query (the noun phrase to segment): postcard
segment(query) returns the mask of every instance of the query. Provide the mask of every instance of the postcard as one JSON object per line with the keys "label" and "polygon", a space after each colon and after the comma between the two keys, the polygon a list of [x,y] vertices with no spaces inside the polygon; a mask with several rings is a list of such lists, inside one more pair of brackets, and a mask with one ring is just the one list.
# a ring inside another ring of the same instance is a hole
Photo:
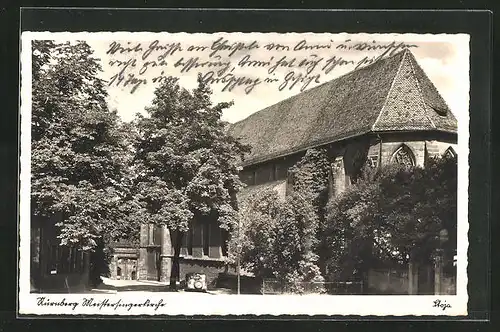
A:
{"label": "postcard", "polygon": [[265,33],[23,32],[21,37],[21,140],[19,278],[19,313],[42,315],[259,315],[454,316],[467,315],[468,188],[469,122],[469,34],[358,33]]}

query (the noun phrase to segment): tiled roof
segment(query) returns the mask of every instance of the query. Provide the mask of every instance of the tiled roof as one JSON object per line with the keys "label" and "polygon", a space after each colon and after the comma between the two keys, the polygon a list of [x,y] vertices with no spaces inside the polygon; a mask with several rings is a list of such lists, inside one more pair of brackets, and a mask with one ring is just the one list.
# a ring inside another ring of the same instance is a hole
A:
{"label": "tiled roof", "polygon": [[426,130],[451,132],[455,133],[457,129],[457,121],[433,84],[422,70],[409,50],[405,50],[392,56],[380,60],[368,66],[357,69],[347,74],[291,97],[255,113],[243,120],[232,125],[229,130],[231,134],[252,147],[252,151],[247,155],[243,165],[247,165],[302,151],[308,148],[372,132],[391,131],[419,131]]}

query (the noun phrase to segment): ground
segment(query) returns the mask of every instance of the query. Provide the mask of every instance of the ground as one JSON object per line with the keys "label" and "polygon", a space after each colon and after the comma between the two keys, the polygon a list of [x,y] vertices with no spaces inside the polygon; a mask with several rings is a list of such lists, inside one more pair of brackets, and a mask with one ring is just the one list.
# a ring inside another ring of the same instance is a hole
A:
{"label": "ground", "polygon": [[[120,292],[141,292],[139,293],[148,292],[171,292],[169,286],[169,282],[164,282],[137,280],[115,280],[104,277],[100,278],[104,281],[99,286],[89,291],[91,293],[107,293],[112,294]],[[206,292],[191,292],[181,289],[176,293],[182,293],[198,295],[234,294],[234,291],[227,289],[213,289]]]}

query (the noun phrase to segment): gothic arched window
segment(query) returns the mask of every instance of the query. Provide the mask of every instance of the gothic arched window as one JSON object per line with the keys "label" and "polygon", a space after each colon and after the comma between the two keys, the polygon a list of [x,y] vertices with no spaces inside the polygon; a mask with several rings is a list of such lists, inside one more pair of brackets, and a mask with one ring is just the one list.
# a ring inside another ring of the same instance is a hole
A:
{"label": "gothic arched window", "polygon": [[454,158],[456,157],[456,153],[452,147],[451,146],[444,152],[443,156],[449,158]]}
{"label": "gothic arched window", "polygon": [[413,153],[411,150],[407,145],[403,144],[395,151],[393,155],[391,160],[393,163],[397,163],[401,165],[408,166],[415,166],[415,158]]}

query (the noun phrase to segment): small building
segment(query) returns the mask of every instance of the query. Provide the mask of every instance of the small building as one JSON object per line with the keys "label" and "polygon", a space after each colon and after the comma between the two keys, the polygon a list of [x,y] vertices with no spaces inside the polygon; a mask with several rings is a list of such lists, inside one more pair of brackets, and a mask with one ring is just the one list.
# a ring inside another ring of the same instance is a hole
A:
{"label": "small building", "polygon": [[138,260],[138,246],[132,243],[121,241],[123,242],[112,243],[110,246],[112,250],[112,256],[109,265],[109,269],[111,279],[124,280],[137,280]]}
{"label": "small building", "polygon": [[[172,269],[172,263],[174,255],[173,241],[175,241],[176,236],[170,232],[166,226],[161,227],[150,224],[142,224],[140,231],[140,241],[138,246],[127,243],[113,243],[113,256],[109,266],[111,279],[134,280],[147,280],[169,282]],[[219,273],[226,271],[225,257],[227,253],[224,245],[227,232],[219,228],[215,220],[211,221],[197,221],[183,237],[180,254],[179,275],[182,281],[188,273],[195,272],[206,273],[209,283],[214,283]]]}

